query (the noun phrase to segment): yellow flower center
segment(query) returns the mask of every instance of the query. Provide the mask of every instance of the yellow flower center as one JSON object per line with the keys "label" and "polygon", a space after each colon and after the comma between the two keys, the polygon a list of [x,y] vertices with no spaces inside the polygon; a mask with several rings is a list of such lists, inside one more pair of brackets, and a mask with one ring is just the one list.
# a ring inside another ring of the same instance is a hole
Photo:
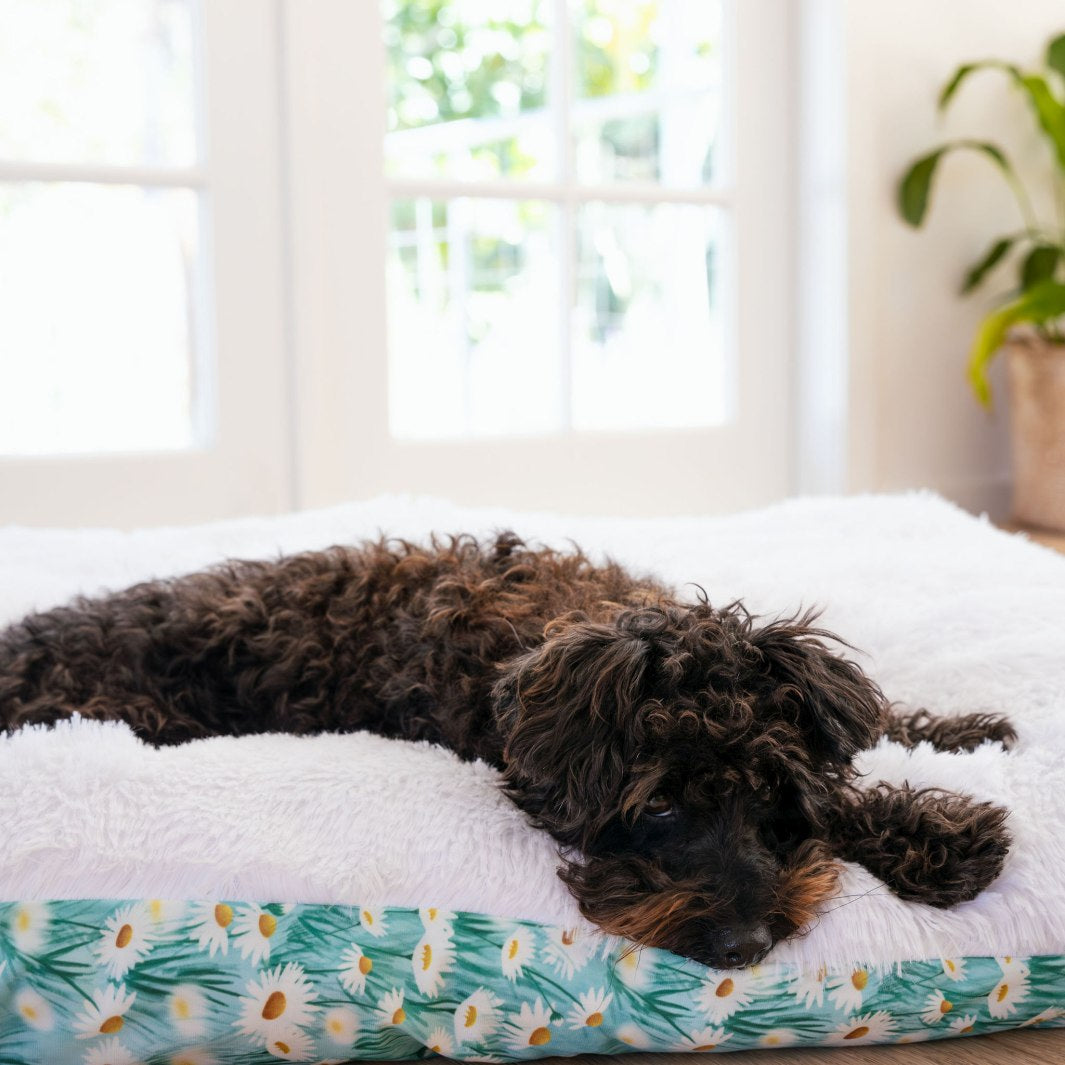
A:
{"label": "yellow flower center", "polygon": [[123,1018],[117,1015],[107,1018],[100,1026],[98,1031],[102,1034],[114,1034],[120,1031],[124,1024]]}
{"label": "yellow flower center", "polygon": [[32,920],[30,912],[24,909],[20,909],[17,914],[15,924],[18,931],[25,932],[30,928]]}
{"label": "yellow flower center", "polygon": [[515,938],[516,939],[511,940],[508,949],[508,959],[515,959],[519,949],[519,940]]}
{"label": "yellow flower center", "polygon": [[149,901],[149,914],[153,921],[157,922],[163,919],[163,905],[161,900],[157,899],[154,899]]}
{"label": "yellow flower center", "polygon": [[780,1037],[774,1034],[770,1034],[765,1037],[764,1042],[766,1045],[773,1046],[780,1044]]}
{"label": "yellow flower center", "polygon": [[952,1003],[948,1000],[944,998],[940,1004],[939,1009],[941,1014],[945,1014],[949,1012],[952,1008]]}
{"label": "yellow flower center", "polygon": [[948,959],[945,962],[946,968],[952,973],[956,972],[956,965],[952,960]]}
{"label": "yellow flower center", "polygon": [[173,1008],[173,1013],[176,1018],[180,1020],[186,1020],[190,1018],[191,1014],[191,1009],[189,1001],[183,997],[179,997],[174,999]]}
{"label": "yellow flower center", "polygon": [[693,1049],[697,1052],[701,1052],[710,1051],[716,1049],[717,1044],[710,1043],[697,1046]]}
{"label": "yellow flower center", "polygon": [[547,1027],[539,1027],[531,1033],[528,1041],[528,1045],[535,1046],[541,1046],[547,1044],[551,1039],[551,1033]]}
{"label": "yellow flower center", "polygon": [[358,964],[359,971],[364,975],[368,975],[372,969],[373,965],[371,958],[365,955],[360,958]]}
{"label": "yellow flower center", "polygon": [[363,910],[362,913],[362,918],[364,923],[368,925],[373,925],[374,921],[373,915],[367,910]]}
{"label": "yellow flower center", "polygon": [[432,949],[430,943],[423,944],[421,964],[423,971],[428,971],[432,962]]}
{"label": "yellow flower center", "polygon": [[586,1019],[586,1025],[592,1027],[597,1027],[601,1025],[603,1021],[603,1016],[601,1012],[597,1011],[589,1015]]}
{"label": "yellow flower center", "polygon": [[870,1030],[868,1026],[859,1026],[847,1033],[844,1038],[848,1040],[861,1038],[868,1034]]}
{"label": "yellow flower center", "polygon": [[1003,982],[998,989],[997,994],[997,1001],[1002,1002],[1007,995],[1009,990],[1008,984]]}
{"label": "yellow flower center", "polygon": [[405,1010],[400,1006],[392,1015],[391,1023],[394,1025],[398,1025],[403,1023],[407,1017]]}
{"label": "yellow flower center", "polygon": [[734,983],[731,978],[727,978],[719,984],[715,990],[716,997],[722,998],[727,997],[733,993],[734,987]]}
{"label": "yellow flower center", "polygon": [[38,1014],[37,1009],[33,1006],[29,1004],[24,1004],[20,1011],[26,1019],[32,1021],[38,1018]]}
{"label": "yellow flower center", "polygon": [[278,990],[271,993],[268,997],[262,1009],[261,1016],[267,1020],[275,1020],[283,1014],[287,1006],[287,1002],[286,997],[283,992]]}
{"label": "yellow flower center", "polygon": [[561,937],[561,941],[564,946],[571,946],[575,942],[576,934],[576,930],[563,930]]}
{"label": "yellow flower center", "polygon": [[233,910],[229,905],[223,904],[217,904],[214,910],[214,917],[217,925],[222,928],[227,928],[232,921],[233,917]]}
{"label": "yellow flower center", "polygon": [[851,981],[855,989],[863,991],[866,987],[868,982],[868,972],[864,970],[857,970],[852,974]]}
{"label": "yellow flower center", "polygon": [[287,1054],[291,1052],[290,1046],[284,1042],[279,1040],[274,1042],[273,1046],[283,1054]]}
{"label": "yellow flower center", "polygon": [[964,1034],[969,1033],[973,1031],[974,1026],[975,1025],[971,1024],[960,1029],[960,1032]]}
{"label": "yellow flower center", "polygon": [[433,1044],[430,1048],[434,1053],[441,1054],[443,1053],[440,1044]]}
{"label": "yellow flower center", "polygon": [[127,923],[122,925],[117,934],[115,940],[115,946],[120,949],[127,948],[133,937],[133,930],[131,925]]}
{"label": "yellow flower center", "polygon": [[343,1030],[343,1024],[338,1018],[334,1018],[327,1022],[327,1027],[333,1034],[338,1035],[342,1034]]}
{"label": "yellow flower center", "polygon": [[277,921],[275,917],[268,913],[262,913],[258,920],[258,927],[261,934],[264,938],[270,938],[276,930],[277,926]]}
{"label": "yellow flower center", "polygon": [[428,908],[428,914],[431,921],[435,921],[438,913],[438,909],[434,907]]}
{"label": "yellow flower center", "polygon": [[468,1005],[466,1011],[464,1021],[464,1027],[469,1028],[473,1027],[476,1023],[477,1019],[477,1011],[476,1007],[472,1005]]}

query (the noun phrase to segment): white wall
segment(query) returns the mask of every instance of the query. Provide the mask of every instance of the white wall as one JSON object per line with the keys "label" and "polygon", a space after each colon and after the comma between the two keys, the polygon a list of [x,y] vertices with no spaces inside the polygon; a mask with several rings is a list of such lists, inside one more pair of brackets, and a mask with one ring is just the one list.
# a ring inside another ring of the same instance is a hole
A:
{"label": "white wall", "polygon": [[[999,74],[979,73],[963,89],[945,120],[938,117],[934,106],[940,87],[960,61],[996,56],[1032,65],[1040,60],[1046,40],[1065,29],[1065,5],[1056,0],[894,0],[889,4],[850,0],[812,0],[815,15],[831,5],[835,19],[814,27],[815,34],[835,33],[844,56],[840,85],[843,91],[839,192],[846,192],[836,237],[845,259],[845,307],[831,308],[831,264],[818,263],[818,237],[805,245],[816,275],[824,279],[815,314],[836,317],[846,342],[849,379],[845,383],[822,352],[818,363],[817,328],[806,332],[805,390],[843,393],[847,463],[835,488],[889,491],[930,486],[970,508],[1003,518],[1008,510],[1008,452],[1001,366],[995,377],[997,409],[990,418],[975,402],[964,376],[968,345],[981,313],[1014,282],[1009,271],[998,274],[986,293],[963,300],[956,293],[966,269],[998,234],[1019,227],[1019,214],[1004,183],[986,160],[970,154],[949,159],[941,171],[931,214],[923,229],[915,232],[899,221],[894,202],[896,181],[910,160],[948,137],[965,135],[1001,141],[1021,163],[1031,189],[1045,204],[1051,162],[1035,131],[1026,101]],[[808,187],[799,207],[818,203],[816,181]],[[807,486],[824,487],[808,474]],[[831,179],[815,169],[816,180]]]}

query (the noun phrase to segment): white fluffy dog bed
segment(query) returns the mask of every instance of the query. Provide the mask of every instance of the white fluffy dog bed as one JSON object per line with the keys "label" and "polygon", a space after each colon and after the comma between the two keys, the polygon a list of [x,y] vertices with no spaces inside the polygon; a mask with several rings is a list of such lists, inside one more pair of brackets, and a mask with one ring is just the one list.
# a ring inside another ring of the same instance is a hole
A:
{"label": "white fluffy dog bed", "polygon": [[821,604],[824,624],[869,654],[863,664],[891,698],[946,714],[986,710],[1009,714],[1020,736],[1013,752],[989,744],[969,755],[882,745],[859,760],[868,778],[961,790],[1008,807],[1014,845],[1001,878],[977,900],[947,912],[897,900],[863,868],[847,867],[838,900],[805,937],[776,947],[765,965],[739,974],[714,973],[653,950],[634,955],[585,926],[555,873],[555,847],[495,791],[495,772],[432,747],[369,736],[223,738],[154,751],[121,727],[79,721],[52,731],[28,730],[0,741],[0,938],[1,1041],[11,1061],[88,1061],[116,1065],[165,1051],[188,1063],[407,1057],[431,1048],[459,1057],[757,1045],[761,1042],[890,1042],[1055,1021],[1065,990],[1065,559],[979,522],[932,496],[794,501],[764,511],[717,519],[579,520],[458,508],[437,501],[383,500],[288,517],[132,533],[11,530],[0,532],[0,610],[3,622],[82,594],[194,569],[228,556],[259,557],[387,533],[417,538],[432,530],[488,532],[503,526],[558,546],[568,540],[678,583],[699,582],[717,603],[739,597],[769,615]]}

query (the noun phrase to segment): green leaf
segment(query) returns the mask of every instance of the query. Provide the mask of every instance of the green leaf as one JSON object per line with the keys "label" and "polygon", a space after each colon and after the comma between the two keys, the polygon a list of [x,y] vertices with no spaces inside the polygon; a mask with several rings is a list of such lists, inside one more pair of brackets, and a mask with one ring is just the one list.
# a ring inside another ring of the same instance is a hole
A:
{"label": "green leaf", "polygon": [[1056,269],[1062,257],[1062,248],[1056,245],[1042,244],[1032,249],[1022,262],[1021,269],[1021,287],[1023,291],[1028,291],[1041,282],[1053,278]]}
{"label": "green leaf", "polygon": [[943,156],[953,151],[966,149],[985,153],[1006,175],[1012,175],[1012,169],[1003,152],[992,143],[967,140],[950,143],[917,160],[902,177],[898,189],[898,208],[903,218],[912,226],[917,227],[921,225],[927,210],[932,182],[939,163]]}
{"label": "green leaf", "polygon": [[1048,46],[1046,56],[1046,66],[1065,77],[1065,34],[1051,40]]}
{"label": "green leaf", "polygon": [[1004,257],[1013,247],[1017,239],[1016,237],[1007,237],[999,240],[992,245],[981,259],[973,265],[967,274],[960,290],[962,294],[967,294],[979,286],[987,275]]}
{"label": "green leaf", "polygon": [[962,84],[971,74],[977,71],[989,69],[998,69],[1010,74],[1016,78],[1020,78],[1020,71],[1014,66],[998,60],[984,60],[961,65],[942,89],[938,101],[938,107],[941,111],[946,109]]}
{"label": "green leaf", "polygon": [[971,349],[968,367],[968,378],[978,400],[988,409],[991,405],[991,392],[987,374],[988,367],[1005,340],[1010,329],[1016,325],[1026,323],[1040,325],[1065,315],[1065,284],[1053,281],[1044,281],[984,319],[978,330]]}
{"label": "green leaf", "polygon": [[1019,80],[1027,91],[1036,112],[1040,126],[1051,141],[1060,167],[1065,171],[1065,106],[1052,93],[1044,77],[1036,75],[1026,75]]}

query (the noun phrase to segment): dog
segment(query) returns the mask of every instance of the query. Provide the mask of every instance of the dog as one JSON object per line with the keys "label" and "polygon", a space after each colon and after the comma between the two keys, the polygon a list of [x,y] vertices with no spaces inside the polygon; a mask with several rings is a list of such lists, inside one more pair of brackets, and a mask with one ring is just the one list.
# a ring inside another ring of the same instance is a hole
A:
{"label": "dog", "polygon": [[262,561],[238,561],[31,615],[0,633],[0,725],[9,730],[71,716],[121,720],[154,745],[221,735],[369,730],[390,737],[431,741],[500,768],[505,794],[560,844],[560,874],[591,923],[638,944],[660,947],[718,969],[741,968],[760,961],[775,942],[802,932],[836,890],[839,858],[861,863],[902,898],[945,908],[973,898],[998,876],[1009,846],[1005,809],[960,795],[883,784],[858,790],[852,759],[884,736],[909,745],[925,740],[942,750],[969,750],[988,739],[1009,745],[1015,734],[1006,719],[985,714],[938,720],[923,711],[901,713],[810,613],[762,623],[738,602],[716,609],[702,592],[689,602],[655,579],[637,577],[611,561],[596,565],[581,552],[531,547],[509,531],[485,542],[463,534],[417,544],[387,539]]}

